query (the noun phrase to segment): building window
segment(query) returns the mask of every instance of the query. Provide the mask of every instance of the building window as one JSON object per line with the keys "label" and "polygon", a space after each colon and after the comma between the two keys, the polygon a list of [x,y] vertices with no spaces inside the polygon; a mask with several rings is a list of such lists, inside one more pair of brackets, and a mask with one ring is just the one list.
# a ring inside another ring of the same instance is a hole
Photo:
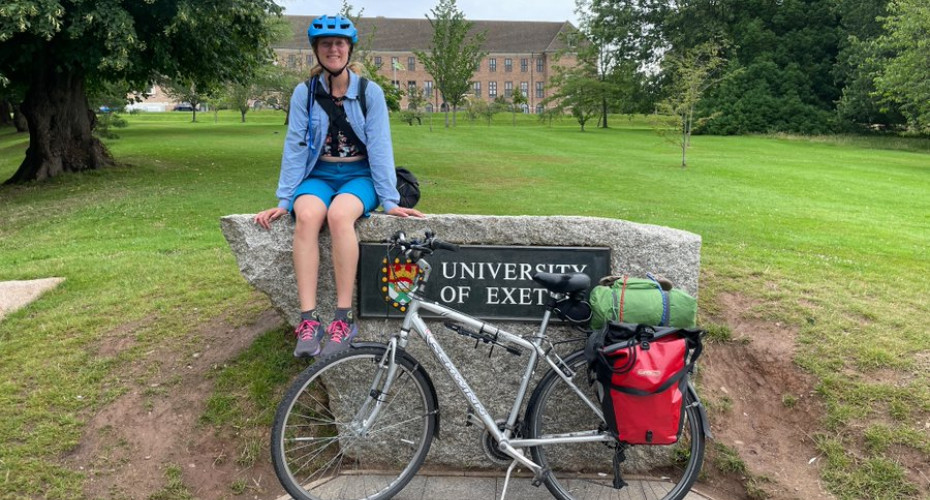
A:
{"label": "building window", "polygon": [[425,109],[427,113],[432,113],[434,108],[432,103],[427,103]]}
{"label": "building window", "polygon": [[474,82],[473,85],[473,90],[475,97],[481,97],[481,82]]}
{"label": "building window", "polygon": [[542,104],[538,104],[536,107],[536,114],[543,114],[544,110],[544,106]]}
{"label": "building window", "polygon": [[399,58],[395,56],[392,56],[391,59],[391,69],[396,69],[399,65]]}
{"label": "building window", "polygon": [[528,71],[528,59],[526,58],[521,58],[520,67],[521,65],[521,72],[525,72],[524,73]]}
{"label": "building window", "polygon": [[311,54],[307,54],[306,57],[306,62],[307,66],[313,66],[314,62],[314,56]]}
{"label": "building window", "polygon": [[504,62],[505,68],[505,72],[512,72],[513,68],[513,60],[510,58],[505,58]]}
{"label": "building window", "polygon": [[424,97],[429,98],[433,97],[433,82],[429,80],[427,80],[424,84]]}
{"label": "building window", "polygon": [[522,81],[524,82],[520,82],[520,88],[521,94],[525,97],[529,96],[528,86],[528,82]]}
{"label": "building window", "polygon": [[489,58],[488,61],[488,68],[489,72],[496,72],[497,66],[497,59],[495,58]]}
{"label": "building window", "polygon": [[383,64],[382,56],[375,56],[374,59],[374,63],[376,67],[380,69]]}
{"label": "building window", "polygon": [[540,57],[536,59],[536,72],[541,73],[545,72],[544,71],[544,61],[542,57]]}
{"label": "building window", "polygon": [[417,82],[415,81],[408,81],[407,84],[408,88],[407,93],[408,91],[408,95],[411,95],[417,91]]}
{"label": "building window", "polygon": [[536,82],[535,85],[535,93],[537,98],[543,98],[544,96],[544,83],[542,82]]}
{"label": "building window", "polygon": [[395,88],[399,89],[400,87],[400,82],[397,80],[392,80],[391,83]]}
{"label": "building window", "polygon": [[513,82],[511,81],[506,81],[504,87],[504,97],[508,98],[512,97],[513,93]]}
{"label": "building window", "polygon": [[493,99],[497,97],[497,82],[495,81],[490,81],[488,87],[488,96]]}
{"label": "building window", "polygon": [[415,71],[415,61],[416,61],[415,57],[410,56],[412,57],[408,57],[407,65],[407,69],[410,71]]}
{"label": "building window", "polygon": [[296,67],[296,55],[290,53],[287,57],[287,66],[288,68],[292,68]]}

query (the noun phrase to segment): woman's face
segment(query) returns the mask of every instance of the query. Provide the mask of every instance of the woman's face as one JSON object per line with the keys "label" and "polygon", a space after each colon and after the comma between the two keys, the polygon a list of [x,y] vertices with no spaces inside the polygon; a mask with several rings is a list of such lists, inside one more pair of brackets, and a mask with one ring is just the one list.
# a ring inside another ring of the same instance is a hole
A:
{"label": "woman's face", "polygon": [[316,55],[321,64],[329,70],[335,72],[340,70],[347,65],[351,44],[348,39],[340,37],[323,37],[318,40],[317,45]]}

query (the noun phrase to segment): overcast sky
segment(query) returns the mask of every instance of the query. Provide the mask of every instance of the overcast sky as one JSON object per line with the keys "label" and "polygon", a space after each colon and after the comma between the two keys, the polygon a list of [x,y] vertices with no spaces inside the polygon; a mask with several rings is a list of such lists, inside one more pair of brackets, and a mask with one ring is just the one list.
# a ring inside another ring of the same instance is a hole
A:
{"label": "overcast sky", "polygon": [[[468,20],[514,20],[537,21],[570,21],[577,26],[577,17],[574,12],[575,0],[457,0],[456,4]],[[437,4],[439,0],[348,0],[355,12],[363,10],[363,16],[379,16],[399,18],[412,18],[423,19]],[[295,15],[304,15],[333,14],[339,11],[342,5],[341,0],[274,0],[286,8],[286,14]]]}

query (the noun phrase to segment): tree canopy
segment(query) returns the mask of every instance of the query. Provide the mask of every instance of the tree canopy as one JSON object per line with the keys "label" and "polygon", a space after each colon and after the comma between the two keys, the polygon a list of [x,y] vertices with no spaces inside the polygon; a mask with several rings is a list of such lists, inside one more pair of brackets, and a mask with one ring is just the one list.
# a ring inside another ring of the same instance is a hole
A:
{"label": "tree canopy", "polygon": [[[600,115],[625,110],[652,111],[681,83],[662,61],[674,60],[707,43],[723,47],[720,84],[708,89],[694,111],[699,132],[725,134],[772,132],[820,133],[881,128],[927,131],[925,83],[928,79],[927,40],[930,6],[921,0],[595,0],[576,0],[586,44],[579,47],[579,59],[595,66],[589,77],[599,80],[603,95]],[[575,87],[590,89],[591,85]]]}
{"label": "tree canopy", "polygon": [[[470,91],[471,80],[480,61],[487,54],[482,49],[485,33],[470,34],[473,24],[467,21],[463,13],[458,9],[455,0],[439,0],[438,5],[431,10],[433,17],[426,16],[434,30],[429,52],[415,51],[416,56],[436,81],[436,86],[441,93],[448,107],[452,109],[454,124],[456,110],[464,102],[466,94]],[[446,112],[446,127],[450,126]]]}
{"label": "tree canopy", "polygon": [[94,117],[87,104],[87,89],[102,82],[124,81],[127,91],[144,90],[159,77],[186,80],[200,88],[212,88],[224,82],[245,80],[257,66],[271,59],[269,17],[279,16],[282,9],[271,0],[143,0],[132,2],[116,0],[75,1],[53,0],[5,0],[0,8],[0,84],[24,92],[22,108],[29,124],[30,145],[23,163],[10,181],[15,182],[48,178],[62,173],[98,168],[111,162],[103,145],[92,136]]}
{"label": "tree canopy", "polygon": [[930,38],[930,7],[925,0],[894,0],[890,6],[891,13],[884,21],[886,33],[878,39],[878,45],[891,54],[879,65],[875,82],[877,90],[890,102],[897,104],[912,126],[924,133],[930,133]]}

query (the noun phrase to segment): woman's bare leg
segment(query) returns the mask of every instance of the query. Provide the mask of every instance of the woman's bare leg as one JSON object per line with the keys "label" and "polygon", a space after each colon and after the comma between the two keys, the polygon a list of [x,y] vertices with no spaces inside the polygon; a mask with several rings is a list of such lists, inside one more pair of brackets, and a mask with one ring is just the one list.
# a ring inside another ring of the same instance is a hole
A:
{"label": "woman's bare leg", "polygon": [[293,260],[301,311],[308,311],[316,308],[317,290],[319,271],[319,235],[327,215],[327,207],[320,199],[312,195],[304,195],[295,199],[294,210],[297,220],[293,243]]}
{"label": "woman's bare leg", "polygon": [[356,196],[349,194],[341,194],[334,199],[327,214],[327,222],[332,239],[332,256],[335,278],[337,297],[337,308],[351,308],[359,256],[358,240],[355,230],[355,222],[362,216],[364,209],[362,202]]}

